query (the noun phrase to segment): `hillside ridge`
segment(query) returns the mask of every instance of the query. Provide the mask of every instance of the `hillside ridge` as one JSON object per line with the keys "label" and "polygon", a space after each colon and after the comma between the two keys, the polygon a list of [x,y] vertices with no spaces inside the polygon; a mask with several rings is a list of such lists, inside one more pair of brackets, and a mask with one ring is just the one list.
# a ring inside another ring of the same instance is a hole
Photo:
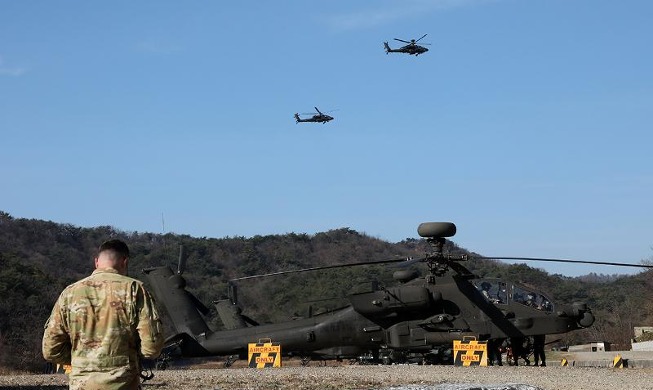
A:
{"label": "hillside ridge", "polygon": [[[183,245],[188,261],[185,275],[189,290],[209,307],[212,301],[225,297],[228,280],[241,276],[326,265],[422,256],[429,248],[422,239],[407,239],[397,243],[389,243],[348,228],[340,228],[314,234],[292,233],[250,237],[200,238],[174,233],[159,234],[120,231],[109,226],[87,228],[41,220],[16,218],[0,210],[0,294],[6,298],[0,304],[0,347],[5,351],[0,358],[0,365],[38,370],[43,366],[40,349],[43,326],[58,295],[65,286],[91,273],[93,269],[93,256],[98,245],[108,238],[121,238],[129,244],[132,254],[130,261],[130,276],[144,280],[141,269],[163,265],[176,266],[179,246]],[[477,260],[464,265],[479,276],[503,278],[529,285],[545,292],[558,303],[569,303],[581,300],[589,303],[597,318],[595,325],[589,329],[565,335],[563,342],[570,344],[586,340],[604,340],[617,344],[630,342],[633,326],[650,323],[653,318],[653,284],[651,271],[625,276],[592,274],[575,278],[549,274],[542,270],[521,264],[510,265],[488,260]],[[347,304],[346,296],[373,281],[388,285],[393,284],[391,267],[367,266],[269,278],[255,282],[239,281],[239,301],[245,313],[262,323],[281,321],[306,312],[310,306],[314,311],[325,311]],[[445,252],[468,253],[451,241],[446,241]],[[209,323],[215,331],[222,327],[212,307]]]}

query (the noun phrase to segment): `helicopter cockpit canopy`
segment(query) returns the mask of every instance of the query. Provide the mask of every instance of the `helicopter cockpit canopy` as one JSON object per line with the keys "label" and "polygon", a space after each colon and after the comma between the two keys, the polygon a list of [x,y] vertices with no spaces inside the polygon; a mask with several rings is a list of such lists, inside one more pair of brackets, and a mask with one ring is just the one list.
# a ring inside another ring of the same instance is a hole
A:
{"label": "helicopter cockpit canopy", "polygon": [[512,289],[512,297],[513,301],[540,310],[547,312],[553,312],[553,305],[551,299],[544,294],[533,290],[526,287],[515,284]]}
{"label": "helicopter cockpit canopy", "polygon": [[553,305],[551,299],[543,293],[515,283],[509,283],[505,281],[496,279],[480,279],[473,282],[476,287],[487,300],[494,304],[506,304],[513,302],[521,304],[539,310],[547,312],[553,312]]}

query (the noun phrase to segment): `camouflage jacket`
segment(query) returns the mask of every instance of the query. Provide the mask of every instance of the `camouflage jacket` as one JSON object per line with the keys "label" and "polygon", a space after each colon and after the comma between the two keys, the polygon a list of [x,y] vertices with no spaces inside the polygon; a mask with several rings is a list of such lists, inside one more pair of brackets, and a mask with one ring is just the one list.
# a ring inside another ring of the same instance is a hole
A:
{"label": "camouflage jacket", "polygon": [[140,384],[139,356],[146,358],[156,358],[160,353],[164,342],[162,325],[153,299],[140,281],[121,275],[114,268],[96,269],[90,276],[67,287],[59,297],[46,324],[42,344],[43,358],[56,363],[73,365],[69,378],[71,389],[138,389]]}

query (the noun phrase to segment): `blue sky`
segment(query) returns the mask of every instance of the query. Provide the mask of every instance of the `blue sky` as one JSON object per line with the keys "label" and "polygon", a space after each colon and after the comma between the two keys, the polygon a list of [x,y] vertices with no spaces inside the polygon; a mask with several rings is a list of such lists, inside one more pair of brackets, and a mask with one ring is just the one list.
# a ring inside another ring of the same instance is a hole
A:
{"label": "blue sky", "polygon": [[[391,242],[417,236],[416,226],[423,221],[454,221],[459,228],[453,242],[482,255],[571,258],[583,260],[635,262],[653,257],[653,160],[652,156],[653,56],[651,49],[653,2],[646,0],[453,0],[220,2],[216,1],[0,1],[0,178],[0,209],[16,217],[42,219],[88,227],[111,225],[123,230],[214,237],[320,232],[345,226]],[[631,273],[638,269],[530,263],[549,272],[573,276],[588,273]],[[423,36],[431,51],[418,57],[384,52],[383,43]],[[294,123],[293,114],[313,111],[314,105],[336,117],[328,124]]]}

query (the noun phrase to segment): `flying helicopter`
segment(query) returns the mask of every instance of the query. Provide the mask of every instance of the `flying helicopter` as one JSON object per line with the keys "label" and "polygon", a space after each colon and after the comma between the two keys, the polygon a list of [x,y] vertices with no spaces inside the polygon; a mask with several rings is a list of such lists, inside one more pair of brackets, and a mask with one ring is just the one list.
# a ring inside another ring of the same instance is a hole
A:
{"label": "flying helicopter", "polygon": [[[421,263],[428,267],[428,274],[422,279],[413,271],[401,268],[392,274],[397,286],[373,287],[369,290],[348,296],[349,304],[338,309],[290,321],[261,325],[243,314],[237,303],[235,284],[230,284],[229,299],[213,302],[226,329],[214,332],[203,318],[209,311],[186,287],[184,276],[185,260],[181,252],[176,273],[168,265],[143,270],[156,298],[166,309],[176,333],[166,340],[167,351],[174,351],[182,357],[220,356],[225,358],[225,366],[247,356],[247,345],[263,338],[280,342],[284,356],[298,356],[305,365],[312,360],[357,359],[364,355],[385,363],[402,362],[418,359],[423,363],[451,363],[453,341],[469,336],[488,341],[499,341],[507,338],[566,333],[592,326],[595,318],[587,304],[581,302],[559,306],[544,293],[508,280],[479,278],[461,264],[473,258],[469,255],[454,255],[442,252],[445,238],[455,236],[456,226],[450,222],[427,222],[419,225],[418,234],[430,244],[431,251],[421,258],[395,259],[308,268],[237,278],[233,281],[333,268],[394,263],[405,265]],[[645,265],[554,259],[474,256],[486,259],[533,260],[649,267]]]}
{"label": "flying helicopter", "polygon": [[328,122],[334,119],[332,116],[322,113],[317,107],[314,107],[317,112],[318,113],[305,114],[308,115],[314,115],[310,118],[305,119],[301,119],[298,113],[293,114],[297,123],[304,122],[319,122],[323,124]]}
{"label": "flying helicopter", "polygon": [[[417,56],[424,53],[429,49],[423,46],[417,45],[417,42],[424,38],[428,34],[424,34],[423,36],[416,40],[412,39],[408,41],[396,38],[393,38],[397,41],[402,42],[407,44],[397,49],[393,49],[389,46],[388,42],[384,42],[384,47],[386,51],[386,54],[394,52],[399,53],[408,53],[409,55],[413,55]],[[430,45],[428,44],[422,44],[425,45]]]}

